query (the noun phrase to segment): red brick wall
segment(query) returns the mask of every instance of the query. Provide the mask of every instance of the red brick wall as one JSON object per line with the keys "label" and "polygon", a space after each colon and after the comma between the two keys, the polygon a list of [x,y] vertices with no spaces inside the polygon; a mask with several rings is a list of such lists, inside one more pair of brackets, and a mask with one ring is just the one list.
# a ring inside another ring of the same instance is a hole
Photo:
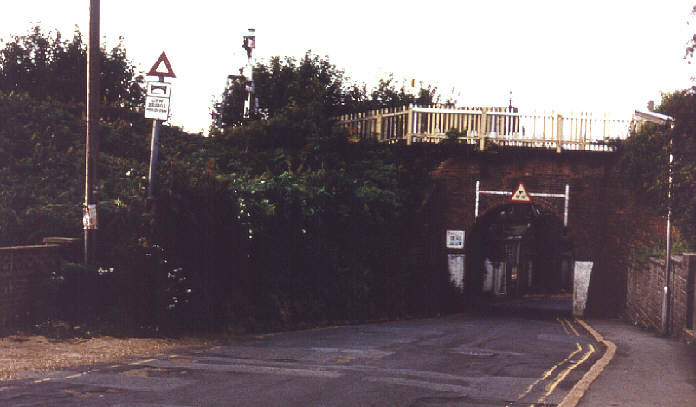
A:
{"label": "red brick wall", "polygon": [[[443,162],[432,174],[442,191],[445,201],[442,217],[444,228],[470,230],[474,222],[475,193],[476,181],[480,180],[480,190],[494,190],[513,191],[522,182],[529,193],[544,193],[563,194],[567,183],[570,187],[570,199],[568,211],[568,232],[573,242],[573,254],[576,260],[594,261],[594,269],[589,292],[588,312],[597,315],[619,315],[625,305],[626,271],[630,262],[631,240],[643,235],[662,236],[659,226],[661,222],[658,214],[645,209],[631,191],[626,190],[616,176],[614,169],[616,155],[612,153],[576,152],[557,153],[552,151],[526,150],[516,150],[493,153],[480,153]],[[563,198],[533,198],[533,202],[553,211],[562,221],[564,204]],[[509,202],[509,196],[480,195],[479,216],[497,205]]]}
{"label": "red brick wall", "polygon": [[[663,295],[665,283],[665,264],[664,259],[650,258],[648,262],[631,268],[628,273],[627,286],[626,316],[637,325],[658,331],[662,330]],[[696,286],[694,282],[694,275],[696,271],[696,254],[685,254],[681,256],[673,256],[671,261],[672,275],[670,283],[670,304],[671,308],[669,330],[672,335],[681,336],[686,328],[695,326],[694,314],[689,309],[693,311],[696,306],[692,293]]]}
{"label": "red brick wall", "polygon": [[22,319],[35,314],[45,298],[42,298],[41,285],[50,278],[51,273],[58,270],[60,255],[60,245],[42,245],[40,246],[24,246],[0,248],[0,328],[5,327],[15,322],[21,322]]}

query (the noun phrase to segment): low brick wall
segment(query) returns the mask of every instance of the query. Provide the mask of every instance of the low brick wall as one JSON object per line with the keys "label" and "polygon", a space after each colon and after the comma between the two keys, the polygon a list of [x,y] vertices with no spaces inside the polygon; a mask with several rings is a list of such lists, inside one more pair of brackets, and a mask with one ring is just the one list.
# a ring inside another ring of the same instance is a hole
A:
{"label": "low brick wall", "polygon": [[41,312],[48,299],[44,298],[45,292],[41,289],[50,278],[52,272],[58,271],[61,254],[61,246],[48,244],[46,245],[7,247],[0,248],[0,328],[5,328],[16,322],[23,322]]}
{"label": "low brick wall", "polygon": [[[647,264],[632,268],[627,274],[627,293],[625,313],[634,324],[657,331],[662,331],[663,297],[665,282],[665,264],[664,259],[650,258]],[[689,337],[689,331],[693,331],[696,321],[694,310],[696,306],[694,295],[696,288],[695,276],[696,272],[696,254],[686,254],[679,256],[672,256],[671,263],[672,274],[670,284],[671,295],[670,300],[669,332],[671,335]]]}

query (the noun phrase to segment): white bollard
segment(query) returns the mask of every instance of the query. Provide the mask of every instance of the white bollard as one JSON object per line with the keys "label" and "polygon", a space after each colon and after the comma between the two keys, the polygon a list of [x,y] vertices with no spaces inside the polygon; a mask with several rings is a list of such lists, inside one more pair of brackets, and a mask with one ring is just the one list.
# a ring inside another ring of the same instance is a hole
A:
{"label": "white bollard", "polygon": [[589,261],[575,261],[574,265],[573,292],[573,315],[577,317],[582,317],[584,314],[586,306],[590,279],[593,266],[593,262]]}

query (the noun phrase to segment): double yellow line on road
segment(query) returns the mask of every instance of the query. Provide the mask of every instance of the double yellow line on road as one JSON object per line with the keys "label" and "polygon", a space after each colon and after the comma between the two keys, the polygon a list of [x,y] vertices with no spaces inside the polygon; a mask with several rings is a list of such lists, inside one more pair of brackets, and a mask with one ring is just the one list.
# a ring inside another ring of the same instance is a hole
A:
{"label": "double yellow line on road", "polygon": [[[547,380],[556,370],[560,370],[554,378],[544,388],[545,392],[535,403],[543,403],[555,390],[560,383],[575,369],[588,360],[595,351],[594,345],[588,344],[585,352],[581,358],[576,362],[571,362],[571,359],[583,351],[583,346],[576,342],[576,349],[561,361],[553,366],[542,374],[542,376],[529,386],[517,398],[517,402],[529,395],[538,384]],[[556,318],[566,334],[566,335],[579,337],[580,335],[577,330],[569,320]],[[568,365],[565,369],[561,370],[563,365]]]}
{"label": "double yellow line on road", "polygon": [[[578,332],[570,321],[566,319],[560,320],[562,319],[556,318],[556,320],[560,323],[563,328],[563,329],[567,335],[570,335],[569,329],[573,332],[574,335],[578,337],[580,336]],[[566,328],[566,324],[567,326],[568,328]]]}
{"label": "double yellow line on road", "polygon": [[567,367],[564,371],[560,372],[552,382],[546,388],[546,393],[542,397],[538,399],[537,403],[542,403],[551,395],[558,385],[561,382],[567,377],[570,372],[582,364],[595,352],[595,348],[590,344],[588,346],[588,350],[577,363],[574,363]]}

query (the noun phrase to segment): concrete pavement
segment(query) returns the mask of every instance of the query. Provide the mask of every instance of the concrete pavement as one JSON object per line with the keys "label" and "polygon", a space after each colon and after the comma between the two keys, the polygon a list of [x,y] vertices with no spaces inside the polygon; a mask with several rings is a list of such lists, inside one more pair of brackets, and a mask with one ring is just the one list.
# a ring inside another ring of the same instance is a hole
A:
{"label": "concrete pavement", "polygon": [[655,333],[639,329],[621,320],[592,320],[585,321],[605,338],[616,345],[615,355],[596,380],[591,384],[577,406],[582,407],[646,407],[650,406],[675,407],[696,406],[696,346],[684,344],[675,339],[662,337]]}

